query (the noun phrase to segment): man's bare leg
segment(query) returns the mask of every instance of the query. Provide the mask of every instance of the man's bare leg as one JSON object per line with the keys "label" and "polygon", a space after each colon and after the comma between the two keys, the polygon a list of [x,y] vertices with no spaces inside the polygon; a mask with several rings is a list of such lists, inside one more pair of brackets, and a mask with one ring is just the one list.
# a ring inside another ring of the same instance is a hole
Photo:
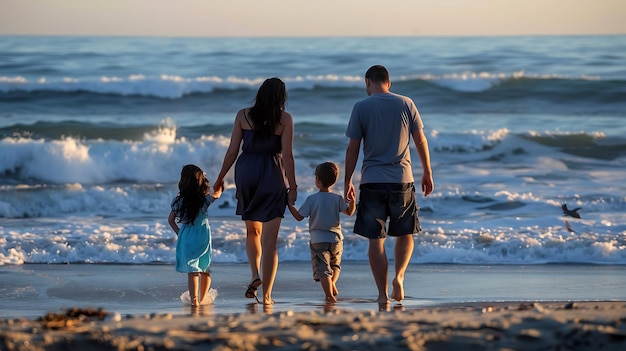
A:
{"label": "man's bare leg", "polygon": [[406,270],[410,261],[414,248],[413,236],[409,234],[397,237],[394,251],[394,255],[395,277],[392,283],[392,291],[391,298],[394,300],[399,302],[404,299],[404,291],[403,284]]}
{"label": "man's bare leg", "polygon": [[379,292],[378,299],[379,303],[389,303],[388,292],[388,281],[387,283],[388,275],[388,263],[384,245],[385,239],[369,239],[369,248],[368,253],[369,261],[373,276]]}

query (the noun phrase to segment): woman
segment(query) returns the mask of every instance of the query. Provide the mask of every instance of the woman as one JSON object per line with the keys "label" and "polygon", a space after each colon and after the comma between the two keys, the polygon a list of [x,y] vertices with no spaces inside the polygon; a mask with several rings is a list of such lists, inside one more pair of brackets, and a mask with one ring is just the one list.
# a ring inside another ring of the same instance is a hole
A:
{"label": "woman", "polygon": [[[249,298],[256,298],[256,290],[261,284],[263,291],[263,305],[274,304],[271,295],[278,265],[277,240],[280,224],[285,212],[287,201],[292,204],[296,202],[297,192],[292,145],[294,129],[292,116],[284,110],[287,96],[284,82],[277,78],[271,78],[264,81],[257,93],[254,106],[240,110],[236,115],[229,146],[226,152],[221,170],[214,184],[214,191],[222,190],[224,186],[224,178],[236,159],[235,173],[236,195],[238,200],[236,213],[242,217],[246,225],[246,251],[251,270],[251,281],[244,295]],[[241,156],[239,152],[243,140]],[[285,175],[288,186],[285,185]]]}

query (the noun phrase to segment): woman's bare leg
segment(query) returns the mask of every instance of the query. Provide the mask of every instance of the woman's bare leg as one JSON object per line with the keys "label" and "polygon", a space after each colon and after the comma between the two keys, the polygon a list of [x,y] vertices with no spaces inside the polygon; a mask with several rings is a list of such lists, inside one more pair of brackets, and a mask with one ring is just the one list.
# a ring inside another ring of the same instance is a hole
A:
{"label": "woman's bare leg", "polygon": [[261,222],[245,220],[246,228],[246,252],[250,267],[251,271],[251,279],[250,283],[260,278],[259,274],[262,250],[261,243],[261,235],[263,226]]}
{"label": "woman's bare leg", "polygon": [[262,257],[261,263],[263,294],[263,304],[272,304],[273,302],[271,295],[278,266],[277,238],[282,218],[278,217],[265,223],[264,223],[261,237]]}

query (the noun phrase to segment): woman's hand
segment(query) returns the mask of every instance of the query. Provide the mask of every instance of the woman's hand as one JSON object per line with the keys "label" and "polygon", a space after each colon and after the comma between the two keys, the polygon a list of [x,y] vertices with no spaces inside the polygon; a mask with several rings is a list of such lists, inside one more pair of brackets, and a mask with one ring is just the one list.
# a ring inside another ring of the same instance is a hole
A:
{"label": "woman's hand", "polygon": [[297,188],[290,188],[288,191],[288,203],[291,205],[295,205],[295,203],[297,199]]}

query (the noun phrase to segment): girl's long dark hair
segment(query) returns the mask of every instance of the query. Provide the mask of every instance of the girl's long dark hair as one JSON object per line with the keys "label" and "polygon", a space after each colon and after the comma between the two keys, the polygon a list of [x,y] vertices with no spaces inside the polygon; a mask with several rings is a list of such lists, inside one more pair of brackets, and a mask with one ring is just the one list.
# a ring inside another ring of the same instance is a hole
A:
{"label": "girl's long dark hair", "polygon": [[276,126],[280,123],[281,115],[285,107],[287,96],[285,85],[283,81],[278,78],[275,77],[265,80],[259,89],[256,96],[254,105],[250,109],[249,115],[254,125],[255,137],[267,138],[274,134]]}
{"label": "girl's long dark hair", "polygon": [[187,223],[193,223],[198,215],[200,210],[205,204],[205,196],[210,193],[210,184],[203,171],[197,166],[189,164],[182,168],[180,180],[178,184],[179,190],[179,196],[177,200],[182,202],[179,213],[176,214],[180,222]]}

